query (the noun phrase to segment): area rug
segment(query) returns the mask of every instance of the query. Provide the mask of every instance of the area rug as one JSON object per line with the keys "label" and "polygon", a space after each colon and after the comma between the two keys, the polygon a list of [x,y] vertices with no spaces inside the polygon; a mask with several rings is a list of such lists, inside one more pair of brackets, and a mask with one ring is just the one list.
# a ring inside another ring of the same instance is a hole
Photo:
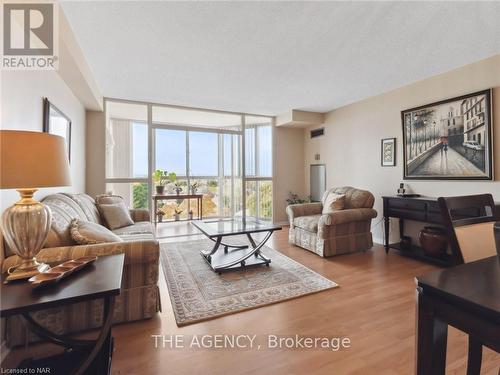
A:
{"label": "area rug", "polygon": [[239,270],[223,272],[220,276],[212,270],[199,253],[203,249],[210,249],[214,243],[208,240],[201,240],[161,244],[161,262],[166,279],[176,321],[178,326],[182,326],[222,316],[279,302],[333,288],[339,286],[334,282],[329,280],[280,253],[266,246],[261,250],[264,255],[271,259],[270,267],[260,266]]}

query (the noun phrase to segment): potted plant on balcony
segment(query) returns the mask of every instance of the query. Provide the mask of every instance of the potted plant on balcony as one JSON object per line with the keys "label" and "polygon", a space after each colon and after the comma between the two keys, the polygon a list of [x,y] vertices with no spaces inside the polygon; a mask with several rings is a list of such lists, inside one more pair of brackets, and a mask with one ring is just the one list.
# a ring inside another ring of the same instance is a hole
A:
{"label": "potted plant on balcony", "polygon": [[193,182],[195,183],[191,184],[190,188],[191,192],[191,194],[195,195],[199,186],[199,183],[197,182]]}
{"label": "potted plant on balcony", "polygon": [[176,173],[172,172],[168,174],[168,178],[169,182],[174,184],[174,191],[175,191],[178,196],[182,190],[182,187],[181,187],[179,182],[177,182],[177,177]]}
{"label": "potted plant on balcony", "polygon": [[163,208],[164,204],[161,204],[158,208],[157,212],[156,213],[158,222],[162,222],[164,217],[165,213],[163,210]]}
{"label": "potted plant on balcony", "polygon": [[154,172],[153,176],[153,180],[156,185],[155,187],[156,191],[157,194],[160,195],[164,194],[165,185],[169,176],[168,172],[158,169]]}
{"label": "potted plant on balcony", "polygon": [[183,211],[184,210],[180,209],[179,205],[175,208],[174,213],[174,219],[175,221],[179,221],[180,219],[180,215]]}

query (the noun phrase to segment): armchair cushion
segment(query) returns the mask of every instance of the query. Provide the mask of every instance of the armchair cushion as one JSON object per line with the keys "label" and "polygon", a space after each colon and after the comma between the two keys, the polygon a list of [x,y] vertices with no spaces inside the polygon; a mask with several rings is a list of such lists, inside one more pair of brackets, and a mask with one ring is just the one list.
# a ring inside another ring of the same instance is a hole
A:
{"label": "armchair cushion", "polygon": [[330,192],[326,197],[323,204],[323,208],[322,213],[324,214],[328,214],[339,210],[343,210],[345,207],[346,195],[344,194],[339,194],[334,192]]}
{"label": "armchair cushion", "polygon": [[372,208],[374,204],[374,196],[368,191],[355,188],[348,186],[338,187],[327,190],[323,195],[322,200],[323,204],[329,193],[346,194],[345,208],[349,209],[354,208]]}

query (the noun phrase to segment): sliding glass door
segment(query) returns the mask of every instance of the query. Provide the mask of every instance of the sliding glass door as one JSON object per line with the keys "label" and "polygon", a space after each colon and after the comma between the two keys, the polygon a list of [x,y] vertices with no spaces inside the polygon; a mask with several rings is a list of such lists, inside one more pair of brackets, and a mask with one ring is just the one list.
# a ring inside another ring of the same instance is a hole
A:
{"label": "sliding glass door", "polygon": [[[155,125],[154,133],[155,145],[155,152],[154,169],[177,173],[177,185],[183,189],[183,193],[191,192],[193,186],[196,186],[196,191],[204,195],[203,202],[203,217],[232,217],[239,213],[241,216],[241,188],[235,187],[235,183],[241,185],[241,179],[238,175],[240,168],[239,148],[241,135],[235,134],[225,134],[221,132],[166,128],[160,125]],[[167,215],[176,208],[186,214],[190,208],[196,211],[196,202],[192,201],[192,206],[187,207],[187,202],[170,202],[163,210]],[[173,194],[176,186],[173,182],[166,185],[166,192]]]}
{"label": "sliding glass door", "polygon": [[[248,216],[262,220],[272,220],[273,174],[272,117],[226,112],[106,99],[106,191],[124,196],[129,206],[147,208],[155,189],[153,179],[154,171],[158,169],[177,174],[176,182],[169,182],[166,187],[166,193],[174,193],[176,187],[181,187],[184,193],[191,192],[191,186],[196,185],[197,192],[203,194],[203,216],[227,218]],[[167,219],[173,215],[175,210],[180,211],[181,218],[187,218],[189,210],[197,211],[196,202],[170,201],[161,208]]]}

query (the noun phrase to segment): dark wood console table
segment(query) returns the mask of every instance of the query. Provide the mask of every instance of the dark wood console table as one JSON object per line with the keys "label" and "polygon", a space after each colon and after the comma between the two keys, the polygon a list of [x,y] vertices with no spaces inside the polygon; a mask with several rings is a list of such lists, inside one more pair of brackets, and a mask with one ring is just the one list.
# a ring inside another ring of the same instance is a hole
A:
{"label": "dark wood console table", "polygon": [[[404,228],[405,220],[409,220],[433,224],[437,226],[445,226],[441,214],[440,208],[437,201],[437,197],[429,197],[425,196],[415,197],[389,196],[383,196],[384,236],[384,246],[387,253],[391,249],[399,250],[404,255],[441,266],[445,267],[457,264],[453,256],[447,255],[441,258],[432,257],[425,254],[421,247],[414,244],[408,249],[403,249],[399,242],[393,243],[389,242],[390,229],[389,220],[391,217],[399,219],[399,234],[401,239],[404,234]],[[463,213],[472,217],[477,215],[472,208]],[[496,202],[497,209],[500,209],[500,204]]]}
{"label": "dark wood console table", "polygon": [[390,230],[389,219],[392,217],[399,219],[399,234],[401,239],[404,234],[404,224],[406,219],[409,220],[434,224],[439,226],[443,225],[441,213],[436,197],[412,197],[390,196],[383,196],[384,234],[384,246],[387,253],[390,248],[398,250],[404,255],[435,264],[442,266],[450,266],[454,264],[452,257],[447,255],[442,258],[437,258],[426,255],[420,247],[414,244],[408,250],[402,249],[399,242],[390,244],[389,240]]}

